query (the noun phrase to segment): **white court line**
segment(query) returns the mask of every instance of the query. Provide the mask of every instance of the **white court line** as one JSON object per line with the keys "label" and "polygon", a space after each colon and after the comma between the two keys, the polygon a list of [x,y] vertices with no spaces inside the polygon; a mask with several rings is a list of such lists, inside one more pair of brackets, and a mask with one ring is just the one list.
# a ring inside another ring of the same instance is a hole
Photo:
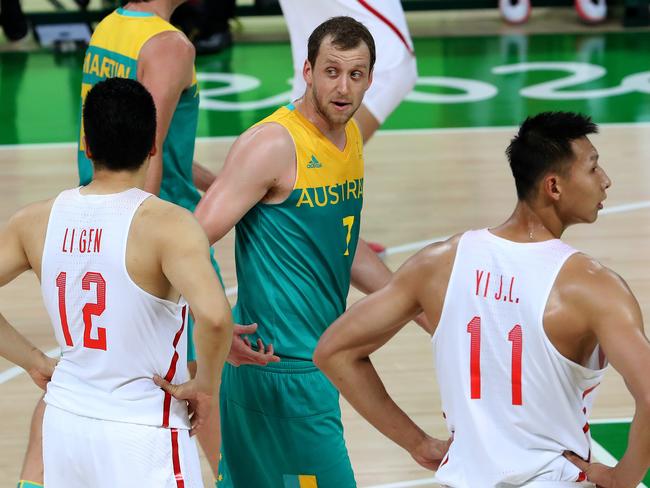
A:
{"label": "white court line", "polygon": [[[18,376],[25,371],[23,368],[17,366],[13,366],[0,374],[0,385]],[[57,346],[57,348],[51,350],[45,353],[47,356],[55,358],[60,355],[60,350]]]}
{"label": "white court line", "polygon": [[600,424],[621,423],[631,423],[633,419],[632,417],[628,417],[626,418],[616,418],[594,419],[589,419],[589,423],[592,424]]}
{"label": "white court line", "polygon": [[[376,136],[415,135],[427,135],[457,133],[515,132],[518,130],[519,126],[498,126],[494,127],[486,126],[480,127],[430,128],[400,129],[379,129]],[[73,148],[77,146],[77,142],[61,142],[59,143],[39,143],[17,144],[0,144],[0,151],[6,150],[25,149],[42,149]],[[633,122],[629,123],[606,123],[598,124],[599,128],[650,128],[650,122]],[[204,136],[195,138],[197,142],[222,142],[231,143],[235,141],[238,136]]]}

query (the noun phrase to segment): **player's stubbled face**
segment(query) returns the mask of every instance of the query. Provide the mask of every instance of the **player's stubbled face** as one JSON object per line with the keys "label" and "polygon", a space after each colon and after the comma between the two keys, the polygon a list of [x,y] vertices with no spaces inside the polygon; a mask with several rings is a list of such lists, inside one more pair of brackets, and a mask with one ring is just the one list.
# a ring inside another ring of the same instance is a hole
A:
{"label": "player's stubbled face", "polygon": [[365,43],[361,42],[357,47],[347,50],[340,50],[328,39],[324,39],[321,45],[312,70],[312,84],[311,88],[316,107],[322,116],[332,125],[345,124],[354,114],[361,104],[364,94],[371,82],[370,61],[370,53]]}
{"label": "player's stubbled face", "polygon": [[611,185],[611,181],[604,170],[599,164],[599,154],[586,136],[571,142],[575,159],[571,166],[570,170],[563,183],[563,190],[561,198],[562,205],[569,218],[567,223],[582,222],[594,222],[599,212],[603,207],[603,201],[607,198],[606,191]]}

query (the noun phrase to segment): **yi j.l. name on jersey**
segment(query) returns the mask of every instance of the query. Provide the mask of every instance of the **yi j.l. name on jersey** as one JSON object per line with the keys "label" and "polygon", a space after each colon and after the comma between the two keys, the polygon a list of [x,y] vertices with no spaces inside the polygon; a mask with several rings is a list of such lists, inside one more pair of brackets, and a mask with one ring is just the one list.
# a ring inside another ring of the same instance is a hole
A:
{"label": "yi j.l. name on jersey", "polygon": [[546,336],[543,325],[544,311],[555,280],[566,260],[577,251],[558,240],[530,243],[517,243],[500,238],[485,229],[465,233],[460,239],[439,325],[432,340],[443,411],[453,442],[436,476],[440,484],[456,488],[491,488],[505,486],[535,486],[543,482],[556,482],[539,486],[565,486],[561,483],[583,481],[586,476],[562,455],[565,450],[573,451],[584,459],[590,458],[589,412],[595,389],[603,375],[604,360],[598,347],[586,368],[561,356]]}

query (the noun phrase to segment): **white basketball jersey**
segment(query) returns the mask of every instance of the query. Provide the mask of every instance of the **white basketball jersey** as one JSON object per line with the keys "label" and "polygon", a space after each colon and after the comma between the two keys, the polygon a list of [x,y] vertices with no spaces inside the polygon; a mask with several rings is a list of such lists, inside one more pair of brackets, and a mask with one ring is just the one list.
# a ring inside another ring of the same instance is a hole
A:
{"label": "white basketball jersey", "polygon": [[562,356],[547,338],[543,326],[543,317],[550,291],[563,264],[576,250],[556,239],[537,243],[517,243],[500,238],[485,229],[465,233],[460,239],[439,324],[432,340],[443,411],[453,442],[435,477],[440,484],[456,488],[485,488],[523,486],[577,486],[586,476],[561,455],[566,450],[573,451],[584,459],[590,459],[590,437],[588,419],[594,390],[601,380],[605,361],[598,347],[586,368]]}
{"label": "white basketball jersey", "polygon": [[64,191],[56,198],[50,214],[43,254],[41,284],[43,298],[62,352],[45,397],[46,403],[76,414],[100,419],[183,429],[190,428],[186,403],[177,401],[154,384],[152,377],[157,374],[173,383],[187,382],[187,350],[186,323],[188,308],[182,299],[176,303],[153,296],[136,285],[129,276],[126,266],[126,253],[129,230],[136,210],[150,194],[135,188],[121,193],[106,195],[83,195],[76,189]]}

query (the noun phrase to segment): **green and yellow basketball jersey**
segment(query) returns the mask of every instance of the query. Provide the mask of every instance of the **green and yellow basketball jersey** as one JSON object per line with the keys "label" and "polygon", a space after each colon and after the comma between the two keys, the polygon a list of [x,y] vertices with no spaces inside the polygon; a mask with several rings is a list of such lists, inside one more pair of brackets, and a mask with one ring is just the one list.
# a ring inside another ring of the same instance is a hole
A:
{"label": "green and yellow basketball jersey", "polygon": [[346,147],[341,151],[290,104],[279,109],[259,124],[274,122],[286,128],[293,139],[296,149],[296,181],[292,192],[285,202],[278,204],[257,203],[236,226],[236,263],[239,288],[237,305],[234,310],[235,321],[242,324],[257,323],[259,336],[274,345],[276,353],[283,357],[310,360],[317,342],[324,331],[345,310],[350,281],[350,272],[358,241],[363,195],[364,174],[361,136],[354,120],[346,125]]}
{"label": "green and yellow basketball jersey", "polygon": [[[86,95],[93,85],[107,78],[114,77],[137,79],[137,70],[139,53],[144,44],[154,36],[166,31],[179,31],[160,17],[147,13],[130,11],[119,8],[99,23],[92,37],[84,59],[81,95],[81,105],[83,105]],[[194,73],[193,84],[183,92],[173,115],[163,147],[163,174],[160,192],[160,197],[193,211],[201,196],[194,185],[192,175],[192,165],[198,117],[199,100],[196,73]],[[78,157],[80,184],[88,184],[92,178],[92,162],[86,157],[83,136],[83,126],[81,123]]]}

